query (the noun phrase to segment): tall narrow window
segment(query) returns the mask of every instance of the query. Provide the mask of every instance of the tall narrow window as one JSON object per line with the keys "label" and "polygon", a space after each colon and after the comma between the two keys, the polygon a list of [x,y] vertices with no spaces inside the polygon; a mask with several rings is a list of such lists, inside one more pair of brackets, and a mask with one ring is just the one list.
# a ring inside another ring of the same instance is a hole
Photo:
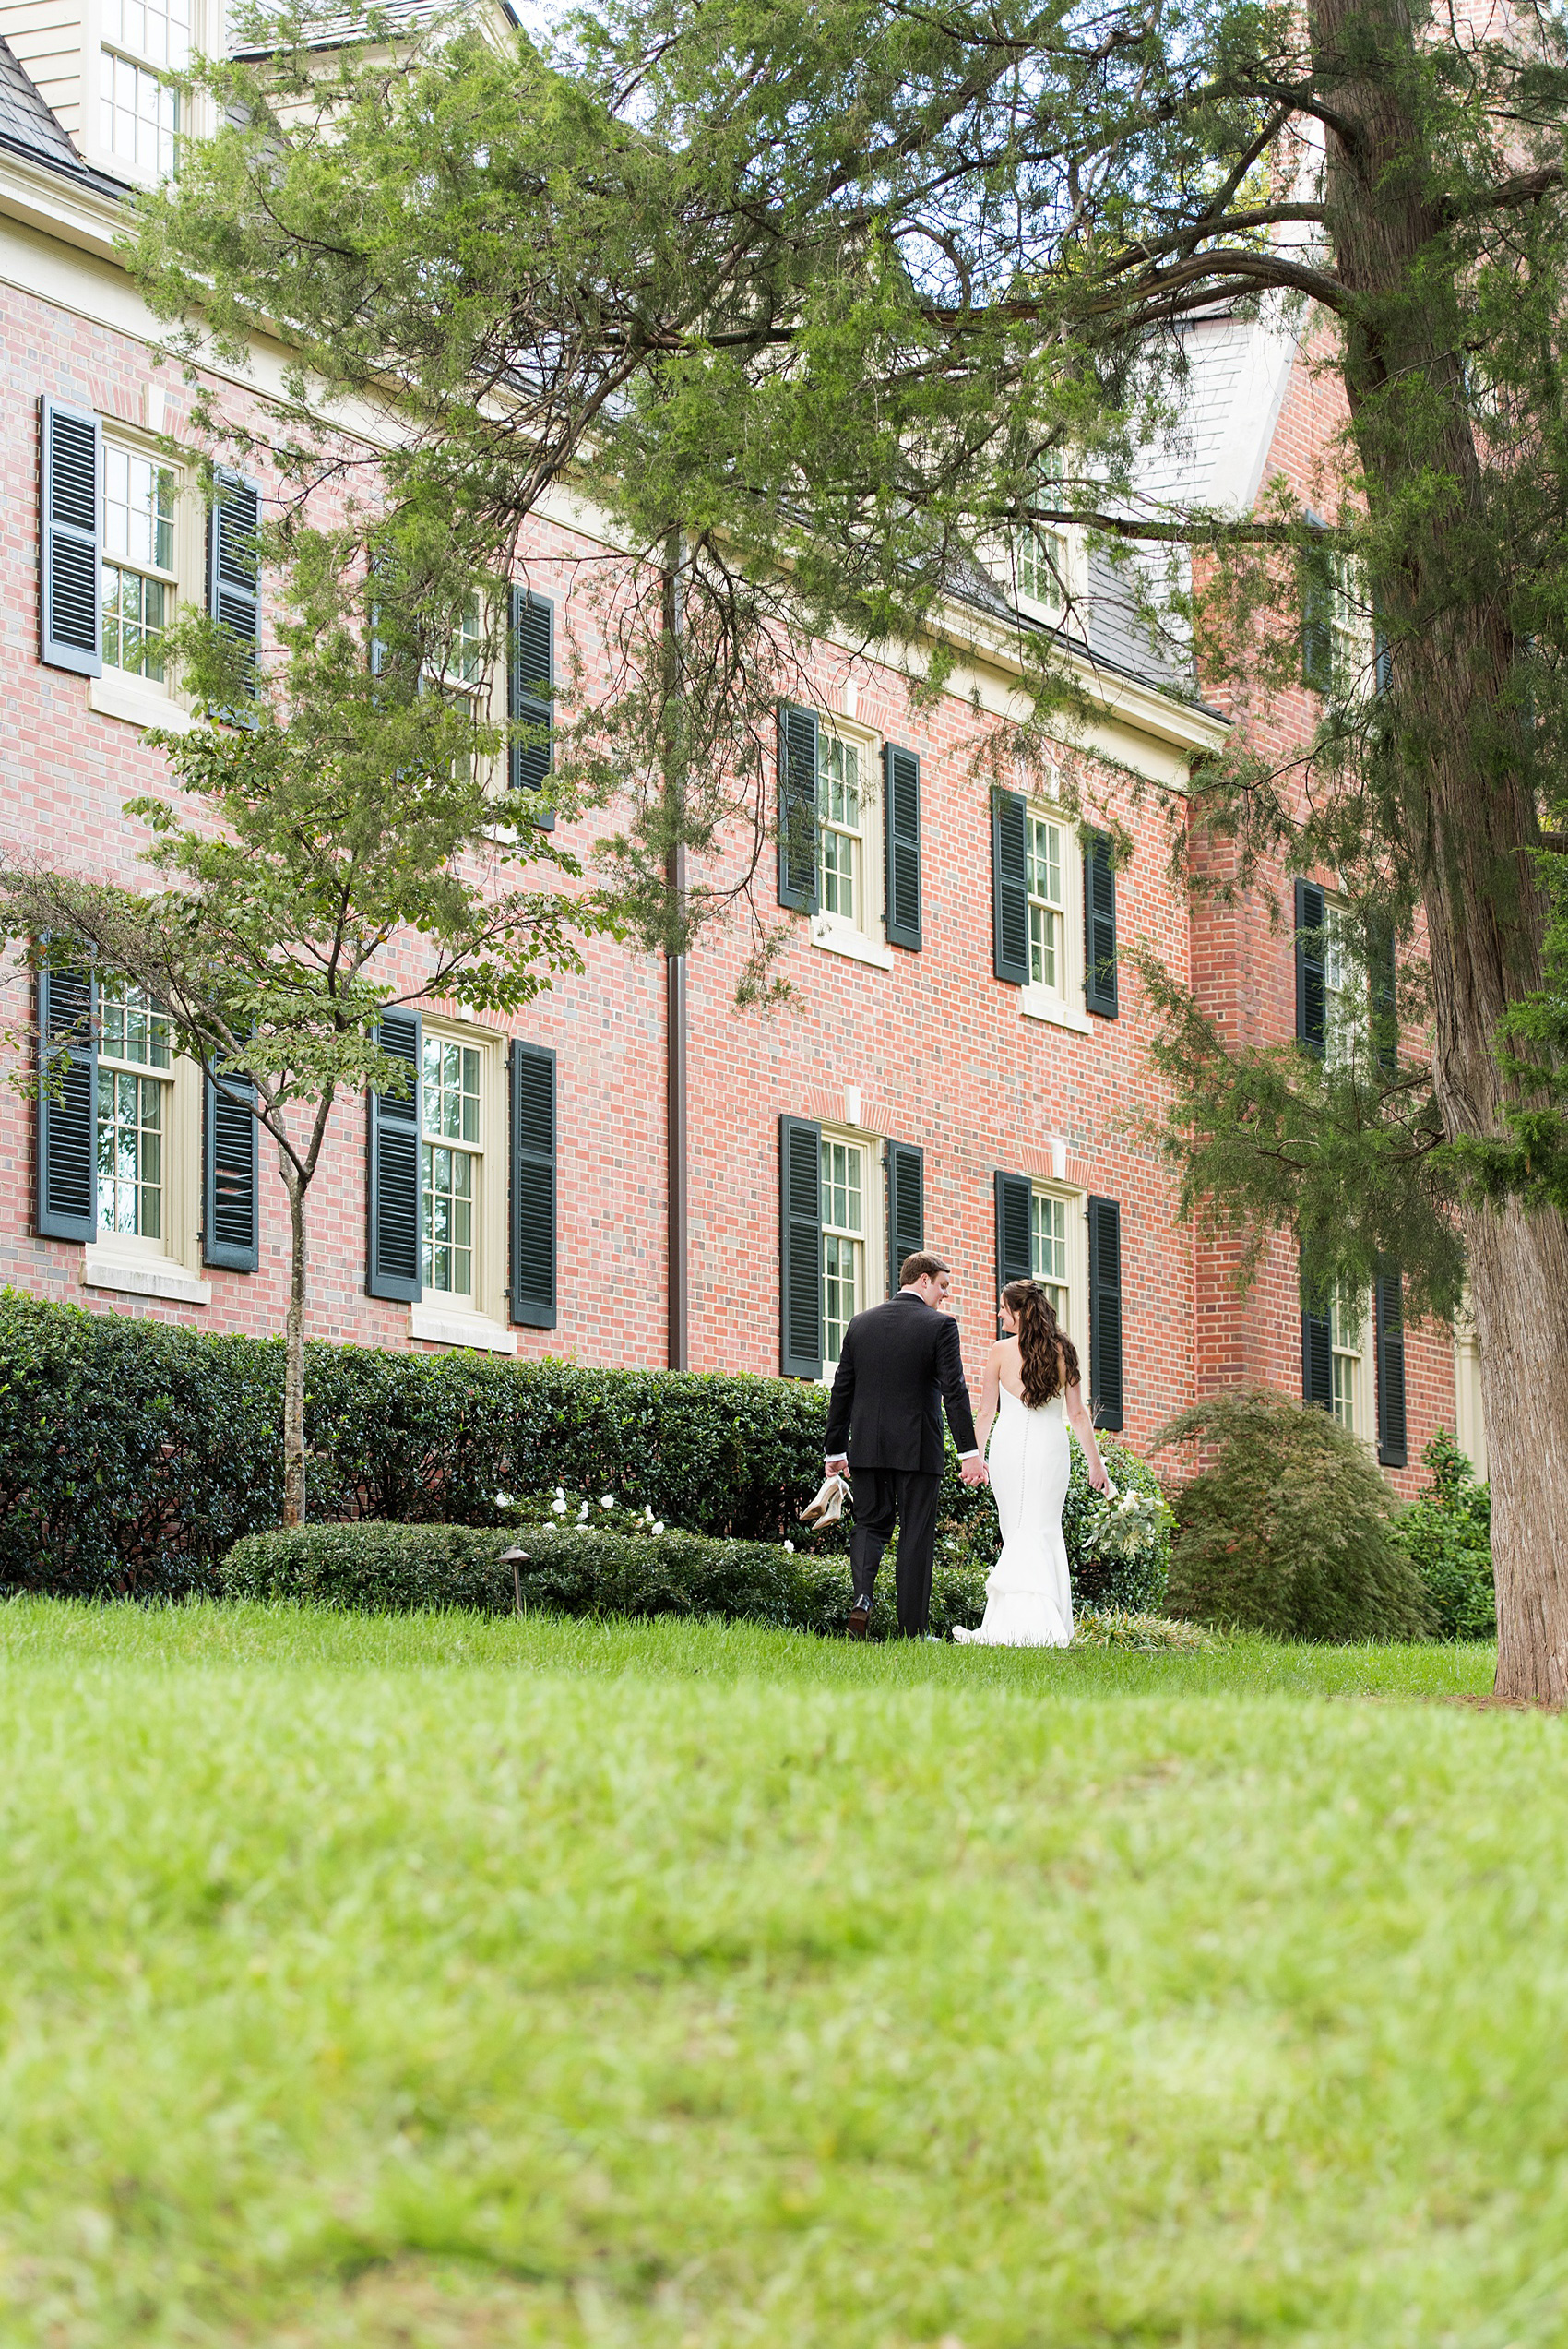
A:
{"label": "tall narrow window", "polygon": [[1028,817],[1027,833],[1029,981],[1053,993],[1063,992],[1064,903],[1063,889],[1063,847],[1061,825],[1031,813]]}
{"label": "tall narrow window", "polygon": [[422,1054],[421,1175],[422,1285],[424,1289],[471,1307],[475,1300],[476,1234],[480,1200],[481,1148],[481,1056],[479,1049],[439,1036],[425,1036]]}
{"label": "tall narrow window", "polygon": [[857,746],[823,732],[819,738],[818,780],[819,900],[821,909],[858,926],[863,923],[863,817]]}
{"label": "tall narrow window", "polygon": [[1360,1391],[1361,1355],[1361,1340],[1351,1333],[1343,1293],[1336,1293],[1331,1306],[1332,1413],[1348,1432],[1358,1433],[1361,1401]]}
{"label": "tall narrow window", "polygon": [[103,659],[105,665],[160,683],[166,679],[162,636],[174,613],[176,474],[170,469],[106,440],[103,455],[104,499],[101,579]]}
{"label": "tall narrow window", "polygon": [[169,1023],[141,990],[127,984],[104,983],[101,990],[97,1144],[99,1233],[161,1241],[166,1237],[166,1145],[172,1085]]}
{"label": "tall narrow window", "polygon": [[821,1143],[820,1193],[823,1242],[823,1313],[825,1362],[835,1365],[840,1357],[845,1330],[864,1300],[864,1151],[860,1146],[823,1137]]}
{"label": "tall narrow window", "polygon": [[1067,1200],[1036,1191],[1031,1198],[1030,1253],[1032,1277],[1045,1288],[1063,1330],[1070,1330],[1072,1322],[1069,1282]]}
{"label": "tall narrow window", "polygon": [[104,0],[100,70],[100,141],[104,149],[145,175],[172,176],[177,168],[177,143],[181,126],[179,95],[162,77],[187,66],[191,50],[191,0]]}
{"label": "tall narrow window", "polygon": [[1066,563],[1066,543],[1055,532],[1028,527],[1018,533],[1015,543],[1015,568],[1017,590],[1021,598],[1051,612],[1061,609],[1063,600],[1062,583]]}

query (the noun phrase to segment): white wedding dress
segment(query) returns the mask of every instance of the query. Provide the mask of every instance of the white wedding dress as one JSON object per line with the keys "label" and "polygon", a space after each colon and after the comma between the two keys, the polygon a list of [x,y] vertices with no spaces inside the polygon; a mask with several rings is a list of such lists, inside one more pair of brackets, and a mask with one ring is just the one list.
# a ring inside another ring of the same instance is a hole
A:
{"label": "white wedding dress", "polygon": [[973,1644],[1065,1647],[1073,1636],[1071,1589],[1061,1519],[1070,1474],[1070,1441],[1062,1393],[1033,1409],[1004,1387],[1000,1389],[998,1415],[990,1439],[988,1461],[1003,1536],[1003,1549],[987,1580],[987,1607],[979,1629],[954,1628],[955,1640]]}

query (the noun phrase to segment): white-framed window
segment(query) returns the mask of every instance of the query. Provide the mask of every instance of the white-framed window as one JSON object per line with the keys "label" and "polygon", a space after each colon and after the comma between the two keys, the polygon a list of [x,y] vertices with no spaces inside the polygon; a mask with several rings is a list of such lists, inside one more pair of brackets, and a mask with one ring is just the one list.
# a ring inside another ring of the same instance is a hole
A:
{"label": "white-framed window", "polygon": [[1016,533],[1013,543],[1013,564],[1016,590],[1021,604],[1032,608],[1041,616],[1059,617],[1064,606],[1063,586],[1067,579],[1070,556],[1068,542],[1062,532],[1028,525]]}
{"label": "white-framed window", "polygon": [[849,1323],[867,1302],[868,1194],[871,1186],[868,1146],[861,1140],[825,1133],[820,1141],[820,1183],[823,1260],[823,1310],[825,1366],[837,1365]]}
{"label": "white-framed window", "polygon": [[1348,1432],[1360,1432],[1364,1410],[1362,1349],[1364,1337],[1360,1329],[1352,1330],[1348,1298],[1336,1292],[1330,1308],[1332,1400],[1332,1414]]}
{"label": "white-framed window", "polygon": [[193,0],[100,0],[97,139],[100,151],[136,175],[149,178],[171,177],[178,168],[178,141],[183,129],[182,99],[167,77],[187,66],[193,48]]}
{"label": "white-framed window", "polygon": [[101,990],[97,1138],[98,1236],[167,1246],[172,1236],[169,1187],[174,1082],[169,1023],[141,990],[126,983],[105,982]]}
{"label": "white-framed window", "polygon": [[1029,982],[1053,995],[1064,995],[1065,963],[1064,828],[1058,819],[1031,808],[1027,817],[1027,838]]}
{"label": "white-framed window", "polygon": [[423,1034],[422,1076],[421,1200],[422,1287],[429,1296],[462,1309],[478,1310],[482,1291],[480,1258],[486,1126],[483,1083],[486,1055],[478,1044],[437,1031]]}
{"label": "white-framed window", "polygon": [[820,910],[858,929],[866,928],[866,800],[862,786],[860,745],[822,729],[819,733],[818,774],[818,884]]}
{"label": "white-framed window", "polygon": [[178,476],[174,469],[107,435],[104,440],[101,584],[103,659],[105,665],[158,685],[166,684],[163,637],[173,616],[178,588],[177,541]]}
{"label": "white-framed window", "polygon": [[1030,1264],[1032,1277],[1047,1290],[1060,1324],[1082,1355],[1084,1377],[1087,1380],[1087,1294],[1088,1276],[1087,1208],[1081,1192],[1037,1180],[1032,1186],[1030,1206]]}

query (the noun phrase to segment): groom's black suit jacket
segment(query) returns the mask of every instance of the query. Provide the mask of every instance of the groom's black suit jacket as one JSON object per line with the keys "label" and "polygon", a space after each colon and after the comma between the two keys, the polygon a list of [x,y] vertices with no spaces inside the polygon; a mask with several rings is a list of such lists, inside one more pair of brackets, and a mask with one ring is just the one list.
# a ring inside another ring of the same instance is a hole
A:
{"label": "groom's black suit jacket", "polygon": [[944,1461],[940,1410],[943,1401],[959,1451],[977,1449],[974,1424],[963,1372],[957,1327],[951,1316],[929,1306],[911,1291],[903,1291],[887,1302],[854,1316],[848,1328],[832,1389],[826,1443],[826,1457],[847,1454],[850,1466],[941,1474]]}

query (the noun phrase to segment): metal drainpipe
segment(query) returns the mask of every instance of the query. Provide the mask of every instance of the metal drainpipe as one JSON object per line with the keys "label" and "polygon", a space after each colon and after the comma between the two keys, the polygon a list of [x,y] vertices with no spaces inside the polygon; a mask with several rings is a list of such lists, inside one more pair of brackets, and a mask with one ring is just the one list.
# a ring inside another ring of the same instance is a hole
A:
{"label": "metal drainpipe", "polygon": [[[666,955],[666,1043],[668,1367],[677,1371],[689,1370],[688,1046],[687,955],[682,952]],[[663,582],[662,625],[672,650],[678,692],[682,612],[678,583],[683,551],[679,531],[671,533]],[[668,885],[677,911],[683,910],[687,880],[686,853],[683,840],[671,849],[667,868]]]}

